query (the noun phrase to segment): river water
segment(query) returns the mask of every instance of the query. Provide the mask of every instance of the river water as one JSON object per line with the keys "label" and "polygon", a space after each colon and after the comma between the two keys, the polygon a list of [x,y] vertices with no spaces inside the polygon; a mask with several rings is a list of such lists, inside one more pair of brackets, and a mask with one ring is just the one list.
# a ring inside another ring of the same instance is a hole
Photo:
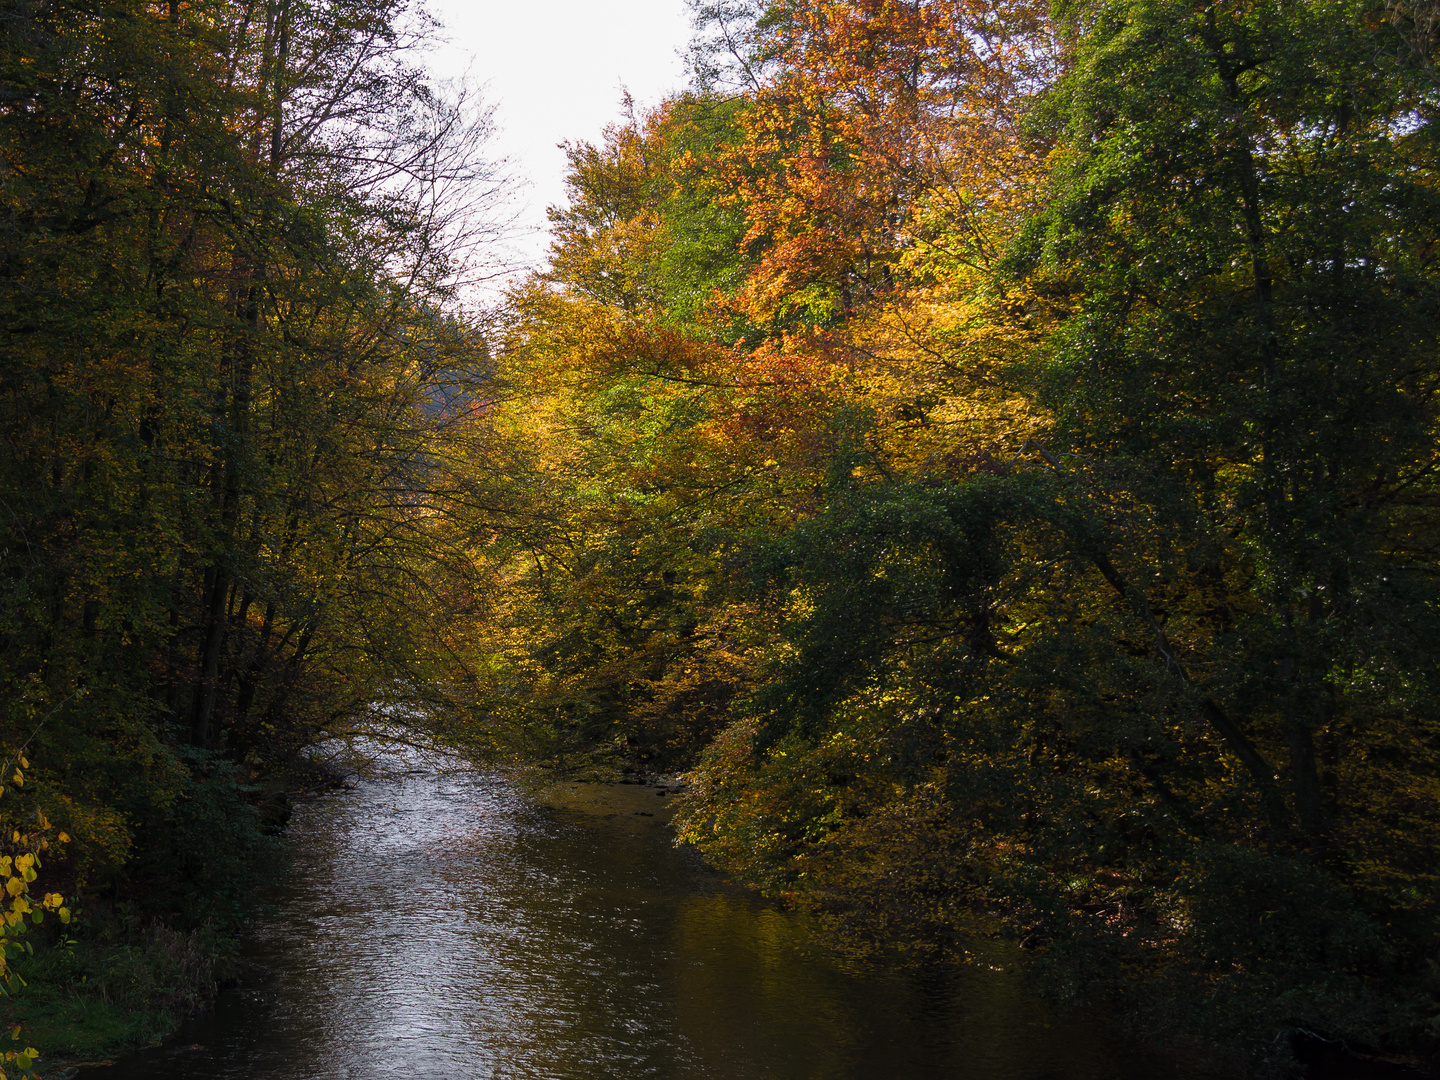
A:
{"label": "river water", "polygon": [[535,1078],[539,1080],[929,1080],[1110,1080],[1157,1075],[1125,1060],[1094,1022],[1051,1015],[1025,992],[1014,970],[975,964],[956,973],[896,974],[846,967],[808,937],[801,920],[724,881],[670,841],[666,797],[645,786],[559,785],[537,796],[496,775],[414,768],[398,778],[358,781],[354,789],[305,802],[291,823],[294,864],[246,944],[246,978],[169,1043],[108,1068],[82,1069],[85,1080],[290,1078],[312,1080]]}

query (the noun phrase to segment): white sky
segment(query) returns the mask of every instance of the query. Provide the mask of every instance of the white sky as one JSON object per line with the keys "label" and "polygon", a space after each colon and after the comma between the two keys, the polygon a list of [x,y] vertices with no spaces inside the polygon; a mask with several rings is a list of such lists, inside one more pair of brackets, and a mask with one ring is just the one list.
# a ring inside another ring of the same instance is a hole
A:
{"label": "white sky", "polygon": [[530,233],[515,244],[521,254],[537,265],[547,249],[545,207],[563,202],[564,154],[555,144],[565,140],[598,141],[604,125],[620,118],[622,87],[629,90],[639,107],[652,105],[683,86],[685,79],[681,55],[690,35],[689,12],[682,0],[429,0],[428,11],[442,22],[449,44],[432,54],[429,67],[439,80],[465,75],[483,86],[483,100],[496,106],[497,133],[494,155],[510,158],[513,173],[529,183],[516,197],[521,223]]}

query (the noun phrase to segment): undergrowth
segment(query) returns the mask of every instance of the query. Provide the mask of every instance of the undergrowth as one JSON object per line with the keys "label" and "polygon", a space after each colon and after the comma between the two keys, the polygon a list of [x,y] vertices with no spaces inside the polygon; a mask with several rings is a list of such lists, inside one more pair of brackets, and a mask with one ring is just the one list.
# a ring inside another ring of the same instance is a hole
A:
{"label": "undergrowth", "polygon": [[236,941],[207,927],[184,933],[156,923],[144,930],[132,931],[120,940],[60,938],[34,942],[34,953],[13,965],[27,985],[0,1001],[0,1014],[7,1029],[22,1026],[27,1041],[41,1051],[40,1067],[43,1073],[62,1063],[100,1060],[156,1042],[173,1032],[180,1022],[210,1002],[219,983],[233,974]]}

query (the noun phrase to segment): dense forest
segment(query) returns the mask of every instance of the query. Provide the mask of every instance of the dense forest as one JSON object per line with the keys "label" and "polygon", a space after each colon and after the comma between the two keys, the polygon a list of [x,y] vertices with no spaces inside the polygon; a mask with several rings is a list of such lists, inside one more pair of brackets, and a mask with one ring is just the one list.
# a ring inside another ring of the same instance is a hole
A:
{"label": "dense forest", "polygon": [[[482,310],[470,303],[504,215],[499,171],[485,157],[486,112],[428,82],[414,49],[434,27],[398,0],[4,0],[0,25],[0,679],[10,943],[36,994],[123,949],[173,956],[203,934],[233,934],[276,848],[284,794],[312,781],[315,749],[358,734],[452,747],[481,762],[597,778],[686,771],[680,835],[724,871],[813,914],[841,949],[956,963],[979,935],[1017,940],[1042,986],[1063,1001],[1108,1001],[1136,1034],[1286,1069],[1294,1032],[1429,1060],[1440,1046],[1440,151],[1439,14],[1429,0],[792,0],[697,3],[689,89],[647,111],[629,104],[599,144],[569,144],[569,203],[553,209],[550,262]],[[57,918],[19,939],[22,915],[65,904],[70,964],[39,965]]]}

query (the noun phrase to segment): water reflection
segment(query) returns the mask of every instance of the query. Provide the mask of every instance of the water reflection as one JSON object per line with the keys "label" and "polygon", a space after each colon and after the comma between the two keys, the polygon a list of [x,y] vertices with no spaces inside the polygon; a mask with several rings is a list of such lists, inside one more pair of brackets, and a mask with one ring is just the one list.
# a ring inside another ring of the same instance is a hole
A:
{"label": "water reflection", "polygon": [[171,1044],[111,1068],[84,1070],[96,1080],[181,1077],[193,1080],[281,1075],[298,1078],[458,1078],[800,1080],[1101,1080],[1130,1073],[1089,1025],[1047,1017],[1009,972],[975,969],[904,977],[849,972],[808,941],[798,920],[729,885],[669,843],[663,803],[650,788],[564,786],[538,802],[492,775],[416,773],[315,801],[299,810],[290,832],[298,853],[290,880],[276,891],[276,914],[260,923],[247,946],[250,976]]}

